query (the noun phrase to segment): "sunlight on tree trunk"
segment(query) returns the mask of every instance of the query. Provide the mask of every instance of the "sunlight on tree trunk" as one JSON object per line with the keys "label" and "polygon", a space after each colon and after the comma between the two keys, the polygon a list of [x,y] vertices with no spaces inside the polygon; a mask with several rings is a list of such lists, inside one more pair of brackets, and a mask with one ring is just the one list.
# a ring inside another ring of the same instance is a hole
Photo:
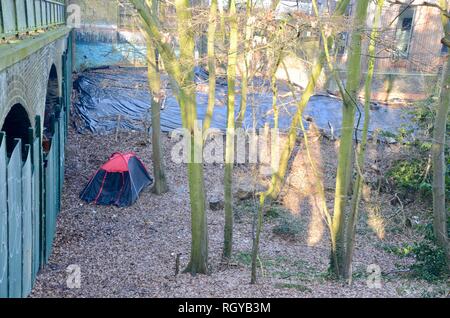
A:
{"label": "sunlight on tree trunk", "polygon": [[437,111],[435,123],[432,151],[433,173],[433,200],[434,222],[434,231],[438,244],[445,249],[447,257],[448,266],[450,271],[450,250],[448,238],[447,221],[448,217],[446,209],[445,184],[446,167],[445,158],[446,129],[450,100],[450,62],[448,62],[444,70],[444,81],[442,86],[440,102]]}
{"label": "sunlight on tree trunk", "polygon": [[[445,185],[446,167],[445,158],[446,132],[447,121],[450,101],[450,63],[448,60],[444,70],[440,100],[437,111],[434,127],[434,132],[432,150],[433,176],[433,194],[434,232],[438,245],[443,248],[446,253],[447,259],[447,268],[450,273],[450,250],[448,234],[448,226],[447,221],[449,216],[446,209]],[[443,43],[450,41],[450,22],[448,18],[441,14],[445,34]],[[449,5],[447,0],[440,0],[440,4],[448,13]]]}
{"label": "sunlight on tree trunk", "polygon": [[216,67],[215,44],[215,40],[217,20],[217,15],[218,7],[217,0],[212,0],[210,7],[209,21],[208,32],[208,62],[209,84],[209,89],[208,106],[204,122],[203,130],[205,132],[210,128],[215,106],[216,98],[215,94],[216,92]]}
{"label": "sunlight on tree trunk", "polygon": [[207,222],[203,169],[203,163],[195,163],[194,154],[203,148],[203,140],[194,138],[195,124],[197,118],[196,99],[196,90],[194,69],[195,63],[195,41],[191,23],[192,19],[188,0],[176,0],[175,3],[179,38],[180,56],[177,60],[175,53],[161,32],[158,20],[150,14],[148,3],[143,0],[130,0],[137,10],[143,21],[143,28],[161,55],[170,78],[173,90],[181,108],[183,127],[190,133],[191,153],[191,159],[188,164],[188,172],[191,212],[191,228],[192,236],[190,261],[185,271],[194,274],[204,274],[208,272],[208,245]]}
{"label": "sunlight on tree trunk", "polygon": [[[294,149],[297,138],[297,130],[303,115],[304,110],[308,104],[310,99],[313,95],[315,90],[316,84],[322,72],[323,66],[326,60],[325,52],[322,52],[319,57],[318,60],[313,67],[311,73],[308,83],[298,104],[296,113],[294,116],[289,130],[287,142],[281,153],[278,173],[274,174],[272,178],[270,196],[273,200],[277,199],[281,191],[281,188],[286,176],[288,165]],[[333,14],[334,17],[342,16],[345,12],[349,4],[350,0],[341,0]]]}
{"label": "sunlight on tree trunk", "polygon": [[359,213],[359,207],[364,180],[364,167],[366,156],[366,151],[370,119],[370,106],[372,91],[373,78],[375,66],[376,44],[379,34],[378,28],[384,3],[384,0],[379,0],[377,6],[373,24],[373,29],[371,33],[368,51],[369,60],[368,63],[368,68],[365,86],[364,124],[361,143],[358,147],[357,152],[357,158],[356,162],[357,166],[357,175],[353,190],[353,194],[350,213],[346,231],[346,254],[344,266],[344,278],[348,279],[351,284],[352,270],[352,264],[355,236],[356,229]]}
{"label": "sunlight on tree trunk", "polygon": [[332,234],[335,245],[335,249],[332,253],[331,270],[337,277],[341,277],[344,272],[343,268],[345,256],[345,233],[344,229],[345,219],[345,211],[348,200],[349,187],[353,172],[353,165],[352,161],[353,151],[354,122],[361,77],[361,46],[363,29],[366,24],[368,4],[370,0],[362,0],[357,2],[353,28],[352,38],[350,46],[347,68],[347,74],[346,93],[343,97],[343,111],[342,128],[338,159],[338,164],[336,180],[336,187],[332,228]]}
{"label": "sunlight on tree trunk", "polygon": [[242,75],[241,92],[241,99],[239,113],[236,125],[237,128],[242,128],[242,127],[247,109],[248,92],[249,70],[252,58],[251,47],[253,32],[253,19],[251,18],[252,0],[247,0],[246,5],[246,20],[245,33],[244,48],[243,57],[244,63]]}
{"label": "sunlight on tree trunk", "polygon": [[180,84],[180,88],[182,93],[180,97],[180,104],[185,104],[181,108],[185,110],[186,128],[190,131],[191,145],[191,159],[188,164],[189,182],[190,195],[192,218],[191,222],[192,230],[192,235],[191,256],[190,261],[185,271],[195,275],[198,273],[207,273],[208,269],[208,250],[207,219],[205,201],[206,201],[204,183],[203,164],[195,161],[195,153],[202,153],[203,143],[203,139],[199,140],[194,137],[196,129],[201,129],[195,126],[197,120],[195,75],[194,71],[195,63],[195,41],[191,23],[192,19],[189,4],[189,0],[175,0],[176,13],[177,17],[180,52],[180,57],[179,61],[183,76],[183,80]]}
{"label": "sunlight on tree trunk", "polygon": [[[153,167],[154,169],[154,192],[158,195],[168,192],[168,188],[164,166],[162,149],[161,146],[161,127],[160,123],[161,109],[162,105],[161,104],[161,80],[159,66],[159,55],[151,40],[147,38],[147,52],[148,74],[148,78],[151,95],[151,110],[152,132]],[[158,7],[158,2],[154,0],[149,0],[147,2],[152,11],[152,14],[157,18],[159,12]]]}
{"label": "sunlight on tree trunk", "polygon": [[232,184],[233,169],[235,153],[234,145],[235,133],[235,100],[236,94],[235,87],[236,83],[238,38],[238,25],[236,7],[236,0],[230,0],[229,6],[230,33],[229,38],[230,44],[228,56],[228,68],[227,72],[228,80],[228,111],[226,145],[225,179],[224,181],[225,191],[225,218],[224,241],[224,246],[223,255],[224,259],[230,259],[232,254],[233,226],[233,207]]}

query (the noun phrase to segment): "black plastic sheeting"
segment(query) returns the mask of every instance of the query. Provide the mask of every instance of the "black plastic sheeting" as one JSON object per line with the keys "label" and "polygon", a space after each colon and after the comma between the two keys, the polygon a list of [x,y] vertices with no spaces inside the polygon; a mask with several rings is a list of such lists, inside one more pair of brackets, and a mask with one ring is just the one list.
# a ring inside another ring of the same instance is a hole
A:
{"label": "black plastic sheeting", "polygon": [[[106,134],[116,131],[118,126],[120,130],[142,130],[144,126],[144,121],[150,121],[150,99],[146,69],[140,68],[124,68],[116,67],[112,68],[94,69],[81,73],[74,83],[74,88],[78,94],[74,104],[74,110],[82,120],[77,123],[77,130],[82,133],[87,130],[99,134]],[[338,136],[342,119],[342,102],[338,99],[329,96],[317,95],[312,97],[305,111],[305,116],[310,116],[318,127],[328,131],[332,128]],[[257,110],[255,115],[258,129],[267,124],[273,125],[272,98],[266,82],[256,79],[255,86],[263,87],[265,92],[248,94],[248,106],[244,122],[244,127],[253,127],[253,109]],[[371,121],[370,130],[379,129],[395,133],[402,124],[407,122],[401,109],[379,106],[371,114]],[[161,115],[161,126],[164,133],[182,127],[180,109],[174,96],[167,96]],[[227,92],[226,81],[219,78],[217,88],[217,102],[212,121],[212,128],[226,130],[227,120],[226,96]],[[279,124],[280,129],[285,130],[289,128],[296,106],[288,90],[280,93],[279,104],[280,111]],[[197,92],[197,109],[199,121],[204,119],[208,103],[208,94],[203,92]],[[196,68],[196,82],[206,82],[209,74],[201,68]],[[236,117],[239,110],[240,96],[236,97]],[[361,128],[363,118],[361,116]]]}

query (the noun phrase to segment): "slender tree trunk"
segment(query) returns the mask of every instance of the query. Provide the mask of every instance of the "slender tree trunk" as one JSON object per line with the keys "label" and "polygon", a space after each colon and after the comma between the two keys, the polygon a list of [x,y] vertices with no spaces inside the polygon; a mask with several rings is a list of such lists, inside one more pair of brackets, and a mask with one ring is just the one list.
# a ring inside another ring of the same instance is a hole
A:
{"label": "slender tree trunk", "polygon": [[194,274],[204,274],[208,272],[208,240],[203,167],[202,163],[195,162],[195,153],[202,153],[203,140],[194,137],[195,127],[197,117],[196,100],[196,87],[194,78],[195,54],[195,43],[191,13],[189,9],[189,0],[175,0],[178,28],[180,55],[179,60],[169,43],[165,40],[160,28],[158,19],[151,15],[151,7],[147,0],[130,0],[137,10],[143,21],[142,27],[160,53],[171,81],[173,91],[179,103],[182,115],[182,126],[190,133],[191,147],[191,154],[188,166],[188,172],[191,212],[191,228],[192,236],[190,261],[185,271]]}
{"label": "slender tree trunk", "polygon": [[282,47],[279,53],[274,51],[273,59],[274,57],[274,63],[273,68],[271,72],[271,79],[272,101],[272,108],[274,115],[274,128],[276,131],[279,127],[279,117],[278,96],[278,91],[277,76],[276,78],[277,71],[282,61],[283,57],[283,53],[281,52],[283,49]]}
{"label": "slender tree trunk", "polygon": [[[164,162],[161,144],[161,127],[160,122],[161,100],[161,80],[159,66],[159,53],[147,35],[147,52],[148,74],[148,78],[151,95],[151,110],[152,132],[153,165],[154,171],[154,184],[153,191],[158,195],[168,192],[168,188],[164,166]],[[158,2],[154,0],[147,0],[148,3],[152,11],[152,16],[153,14],[157,20],[158,14]]]}
{"label": "slender tree trunk", "polygon": [[251,18],[252,0],[247,0],[246,5],[246,18],[245,37],[243,59],[244,57],[244,68],[242,73],[241,94],[241,98],[240,109],[236,125],[238,128],[242,128],[246,113],[247,109],[248,93],[249,71],[252,56],[251,49],[251,44],[253,33],[253,21]]}
{"label": "slender tree trunk", "polygon": [[[446,208],[445,185],[446,168],[445,155],[446,136],[448,133],[446,130],[450,99],[450,63],[448,60],[444,69],[441,94],[434,125],[434,132],[432,150],[433,180],[433,196],[434,232],[438,245],[443,248],[446,253],[447,259],[447,267],[450,274],[450,251],[447,220],[449,216]],[[449,19],[441,14],[445,33],[443,43],[450,43],[450,30]],[[440,0],[440,5],[448,11],[449,7],[448,2],[444,0]]]}
{"label": "slender tree trunk", "polygon": [[[363,27],[365,26],[367,17],[367,11],[369,0],[362,0],[357,2],[356,11],[354,21],[354,28],[350,45],[351,49],[349,53],[347,72],[346,95],[343,96],[343,114],[341,138],[338,159],[338,163],[333,221],[332,228],[332,234],[336,250],[332,252],[331,269],[337,277],[341,277],[344,271],[343,268],[345,256],[345,233],[344,229],[345,219],[345,211],[348,200],[349,187],[353,172],[353,166],[352,162],[353,150],[354,123],[358,91],[360,87],[361,73],[361,46]],[[334,265],[338,263],[338,268]]]}
{"label": "slender tree trunk", "polygon": [[[161,93],[160,78],[158,64],[158,53],[154,48],[149,46],[147,49],[149,75],[148,76],[152,94],[152,111],[151,109],[152,117],[152,140],[153,158],[154,176],[155,180],[154,187],[154,192],[158,195],[168,192],[168,188],[164,165],[164,162],[161,144],[161,127],[160,123],[161,103]],[[151,45],[150,40],[146,44]]]}
{"label": "slender tree trunk", "polygon": [[209,19],[208,36],[208,61],[209,83],[209,91],[208,106],[204,123],[204,133],[210,128],[215,106],[216,88],[216,68],[215,45],[215,40],[217,20],[218,5],[217,0],[212,0],[211,2]]}
{"label": "slender tree trunk", "polygon": [[195,130],[200,128],[195,126],[197,119],[196,96],[196,90],[194,69],[195,65],[195,45],[194,32],[192,29],[192,20],[191,13],[189,9],[189,0],[175,0],[177,18],[180,49],[180,61],[181,69],[184,75],[183,80],[180,84],[181,93],[180,100],[181,104],[185,105],[180,107],[185,110],[185,127],[190,131],[191,145],[191,157],[188,164],[189,182],[191,209],[192,240],[190,261],[185,271],[194,275],[198,273],[207,273],[208,269],[208,248],[207,219],[205,201],[205,194],[203,168],[203,163],[194,161],[196,153],[202,153],[203,143],[203,139],[198,140],[195,136]]}
{"label": "slender tree trunk", "polygon": [[251,279],[251,284],[257,284],[257,268],[259,251],[259,247],[260,239],[263,223],[264,210],[267,193],[262,193],[260,196],[260,202],[257,217],[256,231],[255,235],[253,239],[252,254]]}
{"label": "slender tree trunk", "polygon": [[225,217],[224,240],[224,246],[223,255],[224,259],[230,259],[232,254],[233,226],[233,208],[232,185],[232,179],[235,153],[234,149],[235,129],[235,88],[236,80],[238,40],[238,28],[236,6],[235,0],[229,0],[230,37],[230,46],[228,56],[228,69],[227,73],[228,77],[228,112],[226,144],[225,181],[224,179],[225,191]]}
{"label": "slender tree trunk", "polygon": [[225,18],[225,8],[224,10],[225,1],[221,1],[219,4],[218,8],[220,17],[220,32],[222,44],[225,46],[227,40],[226,37],[227,36]]}
{"label": "slender tree trunk", "polygon": [[433,202],[434,224],[434,232],[438,245],[442,247],[446,251],[448,266],[450,271],[450,251],[447,226],[448,213],[446,209],[445,184],[446,167],[445,154],[446,134],[449,134],[446,130],[448,114],[450,102],[450,62],[447,62],[445,67],[443,84],[442,86],[440,102],[437,111],[434,129],[434,133],[432,151],[433,173]]}
{"label": "slender tree trunk", "polygon": [[370,121],[370,106],[372,89],[372,85],[375,66],[376,44],[379,34],[378,29],[383,6],[384,4],[384,0],[379,0],[378,2],[373,24],[368,51],[369,58],[367,75],[365,85],[364,125],[363,130],[361,143],[358,148],[357,155],[357,175],[353,190],[353,195],[351,203],[351,209],[346,231],[346,254],[343,274],[345,279],[349,279],[351,283],[352,269],[352,262],[356,229],[359,213],[359,207],[364,180],[364,165],[366,157],[366,150],[368,137],[368,133]]}
{"label": "slender tree trunk", "polygon": [[[305,109],[314,93],[317,82],[322,72],[323,66],[326,60],[326,56],[324,52],[322,52],[312,69],[309,81],[297,106],[296,114],[294,115],[288,135],[288,139],[281,153],[278,173],[273,175],[271,184],[272,190],[270,194],[271,199],[275,200],[278,197],[285,179],[288,167],[289,160],[292,154],[297,138],[297,131]],[[335,17],[342,16],[346,10],[350,0],[341,0],[339,3],[333,15]]]}

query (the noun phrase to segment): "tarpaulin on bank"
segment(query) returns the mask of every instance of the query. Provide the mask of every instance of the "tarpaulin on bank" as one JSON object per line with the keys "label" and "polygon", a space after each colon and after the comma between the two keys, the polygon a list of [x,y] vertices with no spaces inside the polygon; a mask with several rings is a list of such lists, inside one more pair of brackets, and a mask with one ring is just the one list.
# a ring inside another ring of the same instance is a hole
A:
{"label": "tarpaulin on bank", "polygon": [[[74,102],[74,110],[81,120],[76,124],[79,132],[88,130],[94,133],[103,134],[119,130],[143,130],[145,121],[150,122],[150,96],[148,87],[147,72],[146,68],[132,68],[110,67],[112,68],[94,69],[83,72],[74,83],[77,96]],[[273,126],[272,96],[268,83],[256,78],[254,85],[258,89],[248,95],[248,104],[243,127],[252,127],[255,119],[257,128],[261,128],[267,123]],[[305,116],[311,116],[318,127],[328,131],[332,127],[338,136],[342,119],[342,102],[338,99],[326,96],[317,95],[312,97],[305,111]],[[370,130],[378,128],[387,131],[395,132],[403,123],[401,110],[385,106],[381,106],[372,111]],[[174,95],[168,95],[164,102],[164,107],[161,113],[161,127],[164,132],[169,132],[182,126],[180,109]],[[227,88],[225,79],[219,79],[217,87],[217,99],[212,121],[212,128],[225,130],[227,125],[227,113],[226,100]],[[279,127],[285,130],[290,127],[292,117],[296,110],[296,105],[288,89],[280,89],[280,96],[278,100],[278,106],[280,110]],[[208,95],[206,90],[197,90],[197,113],[199,121],[204,119],[208,103]],[[200,68],[196,68],[196,81],[200,84],[208,82],[208,73]],[[240,98],[239,93],[236,99],[236,117],[239,111]]]}

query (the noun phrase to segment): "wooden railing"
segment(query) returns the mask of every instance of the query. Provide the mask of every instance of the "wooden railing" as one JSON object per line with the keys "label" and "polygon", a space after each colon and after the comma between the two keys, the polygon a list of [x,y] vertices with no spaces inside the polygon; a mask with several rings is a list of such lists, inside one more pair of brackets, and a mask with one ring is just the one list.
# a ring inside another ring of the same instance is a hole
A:
{"label": "wooden railing", "polygon": [[61,25],[65,23],[65,0],[0,0],[0,39],[10,37],[16,36],[22,33],[32,32],[58,25]]}

